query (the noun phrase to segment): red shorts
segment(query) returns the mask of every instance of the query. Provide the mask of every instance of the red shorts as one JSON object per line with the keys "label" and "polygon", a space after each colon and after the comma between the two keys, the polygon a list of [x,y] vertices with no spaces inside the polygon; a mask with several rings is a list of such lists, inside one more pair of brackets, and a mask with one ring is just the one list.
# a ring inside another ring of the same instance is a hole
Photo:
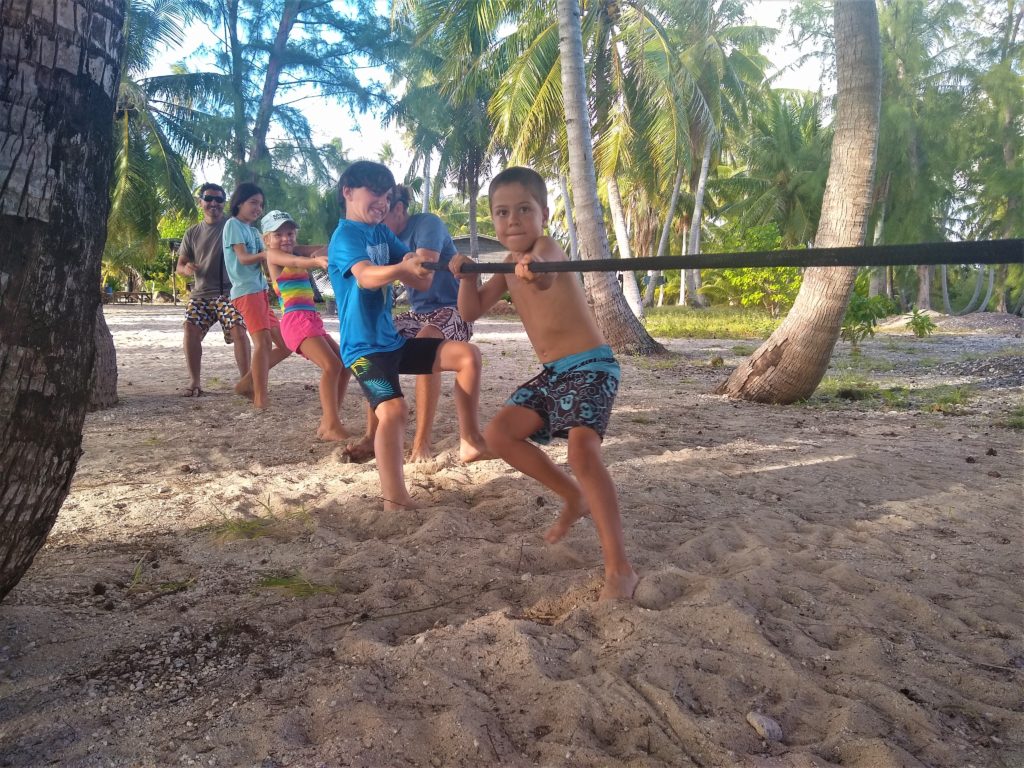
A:
{"label": "red shorts", "polygon": [[232,299],[232,303],[241,314],[250,334],[274,328],[279,326],[278,318],[270,308],[266,291],[260,291]]}
{"label": "red shorts", "polygon": [[287,347],[293,351],[302,354],[299,347],[306,339],[323,336],[328,338],[328,334],[319,315],[316,311],[304,310],[297,310],[284,313],[280,323],[280,327],[283,339]]}

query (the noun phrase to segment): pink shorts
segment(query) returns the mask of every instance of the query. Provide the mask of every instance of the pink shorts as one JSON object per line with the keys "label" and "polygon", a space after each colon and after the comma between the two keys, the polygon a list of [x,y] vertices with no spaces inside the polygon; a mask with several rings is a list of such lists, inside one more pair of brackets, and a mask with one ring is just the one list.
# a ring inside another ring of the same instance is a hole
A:
{"label": "pink shorts", "polygon": [[232,299],[232,303],[241,314],[250,333],[254,333],[274,328],[279,325],[278,318],[270,308],[266,291],[260,291]]}
{"label": "pink shorts", "polygon": [[297,310],[289,312],[285,312],[280,322],[280,328],[285,345],[293,351],[302,354],[299,348],[306,339],[322,336],[330,338],[318,313],[314,311],[304,310]]}

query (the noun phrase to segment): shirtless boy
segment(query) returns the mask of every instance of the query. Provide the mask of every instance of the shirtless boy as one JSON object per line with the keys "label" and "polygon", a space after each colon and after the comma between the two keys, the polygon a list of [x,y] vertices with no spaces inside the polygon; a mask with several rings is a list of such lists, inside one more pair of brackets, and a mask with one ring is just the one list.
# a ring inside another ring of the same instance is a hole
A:
{"label": "shirtless boy", "polygon": [[[452,260],[450,269],[461,281],[457,308],[466,322],[474,322],[508,290],[543,367],[543,372],[517,389],[485,429],[484,436],[490,451],[558,494],[565,502],[560,517],[544,536],[548,542],[559,542],[578,519],[590,514],[596,526],[604,557],[605,582],[599,599],[631,599],[639,580],[626,555],[615,486],[602,460],[601,445],[619,383],[620,370],[591,313],[577,278],[571,273],[535,273],[528,268],[531,263],[567,260],[558,243],[543,233],[548,217],[546,186],[539,174],[528,168],[512,167],[495,176],[489,187],[490,208],[498,239],[509,251],[506,261],[516,264],[514,275],[496,274],[479,288],[475,275],[462,275],[461,266],[470,260],[459,253]],[[546,445],[552,437],[568,437],[568,460],[576,480],[554,464],[544,451],[527,441]]]}

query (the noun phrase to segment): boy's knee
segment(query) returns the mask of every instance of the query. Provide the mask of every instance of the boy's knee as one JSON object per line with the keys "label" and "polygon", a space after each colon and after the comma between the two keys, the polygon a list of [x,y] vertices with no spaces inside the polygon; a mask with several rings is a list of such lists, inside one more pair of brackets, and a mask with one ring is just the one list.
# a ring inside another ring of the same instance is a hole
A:
{"label": "boy's knee", "polygon": [[567,460],[574,473],[578,476],[590,475],[596,472],[605,472],[601,450],[601,443],[597,435],[579,436],[577,440],[570,439]]}

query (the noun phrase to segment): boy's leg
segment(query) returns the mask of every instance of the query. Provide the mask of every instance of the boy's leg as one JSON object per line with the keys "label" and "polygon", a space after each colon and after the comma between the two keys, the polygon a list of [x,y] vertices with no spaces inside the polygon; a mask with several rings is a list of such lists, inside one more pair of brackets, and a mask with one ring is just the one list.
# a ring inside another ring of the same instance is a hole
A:
{"label": "boy's leg", "polygon": [[[569,430],[568,460],[581,488],[599,536],[605,567],[605,582],[600,599],[631,599],[639,579],[629,562],[625,549],[616,489],[602,458],[600,437],[596,431],[588,427],[580,426]],[[549,531],[547,537],[549,541],[556,541],[562,538],[581,515],[564,510],[559,519]]]}
{"label": "boy's leg", "polygon": [[543,426],[542,417],[532,410],[519,406],[505,405],[485,428],[485,436],[488,448],[498,456],[515,468],[536,480],[560,496],[566,504],[561,514],[574,520],[587,514],[586,502],[579,484],[552,461],[547,453],[526,439]]}
{"label": "boy's leg", "polygon": [[306,338],[300,345],[300,352],[322,370],[319,391],[322,410],[322,417],[316,433],[319,438],[330,441],[341,441],[350,437],[339,417],[339,381],[342,371],[341,361],[330,345],[327,337],[319,336]]}
{"label": "boy's leg", "polygon": [[[411,462],[424,462],[432,459],[432,428],[441,391],[441,373],[433,373],[416,376],[416,428],[410,458]],[[440,329],[428,324],[423,326],[415,338],[434,338],[441,339],[445,337]],[[476,431],[479,432],[479,424]]]}
{"label": "boy's leg", "polygon": [[407,408],[404,397],[396,397],[380,403],[375,410],[379,422],[374,441],[374,446],[385,511],[394,511],[402,509],[418,508],[419,504],[409,494],[404,481],[404,435],[407,418]]}
{"label": "boy's leg", "polygon": [[433,368],[433,373],[438,374],[442,371],[454,371],[456,374],[454,398],[459,422],[460,440],[460,459],[465,463],[488,458],[487,445],[480,431],[478,415],[480,388],[481,355],[477,346],[466,342],[452,341],[445,341],[440,344]]}

